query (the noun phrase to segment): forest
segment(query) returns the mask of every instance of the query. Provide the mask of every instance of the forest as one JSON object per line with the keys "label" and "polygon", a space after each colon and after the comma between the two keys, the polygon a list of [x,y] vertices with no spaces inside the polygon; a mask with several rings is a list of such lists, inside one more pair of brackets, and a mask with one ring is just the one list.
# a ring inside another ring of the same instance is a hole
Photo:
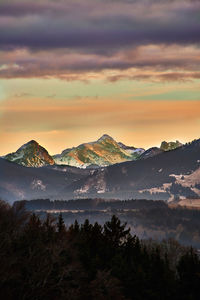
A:
{"label": "forest", "polygon": [[23,201],[11,206],[1,200],[0,205],[0,258],[1,262],[0,275],[0,299],[15,300],[27,299],[32,300],[48,299],[52,300],[63,299],[79,300],[86,299],[106,300],[114,299],[118,300],[125,299],[144,300],[169,299],[188,300],[199,299],[200,287],[200,261],[197,251],[191,247],[184,247],[172,238],[159,243],[151,240],[141,240],[135,235],[130,233],[130,228],[114,215],[102,225],[96,222],[92,225],[87,218],[81,225],[77,221],[66,227],[61,212],[56,219],[51,214],[47,214],[45,218],[41,218],[35,213],[26,211]]}
{"label": "forest", "polygon": [[[151,238],[160,240],[164,239],[173,238],[177,240],[184,245],[191,245],[200,249],[200,210],[181,207],[172,207],[165,202],[164,201],[139,199],[140,200],[112,200],[106,201],[102,199],[81,199],[65,201],[63,200],[57,200],[51,201],[48,199],[37,199],[29,201],[24,200],[23,202],[27,210],[30,210],[40,215],[41,218],[45,218],[48,211],[53,216],[57,218],[61,210],[66,226],[72,224],[76,219],[83,224],[86,218],[93,224],[97,221],[98,223],[102,225],[106,222],[115,214],[122,222],[126,222],[131,229],[131,234],[136,234],[143,239]],[[20,202],[15,202],[14,205],[16,205]]]}
{"label": "forest", "polygon": [[[117,209],[135,209],[156,208],[166,208],[167,204],[163,201],[152,201],[143,199],[135,200],[137,199],[125,200],[118,200],[114,199],[106,200],[99,198],[100,199],[94,198],[82,198],[84,199],[67,200],[69,201],[63,200],[54,200],[54,201],[47,199],[22,200],[21,200],[28,210],[76,210],[94,210]],[[17,200],[14,205],[19,202]]]}

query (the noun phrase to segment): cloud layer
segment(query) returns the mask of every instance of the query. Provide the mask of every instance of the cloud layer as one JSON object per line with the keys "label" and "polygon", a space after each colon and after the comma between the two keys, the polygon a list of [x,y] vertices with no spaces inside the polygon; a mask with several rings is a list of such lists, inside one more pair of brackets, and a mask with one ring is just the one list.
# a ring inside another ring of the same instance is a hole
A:
{"label": "cloud layer", "polygon": [[[56,77],[67,80],[88,79],[99,76],[112,81],[120,79],[125,77],[129,79],[172,80],[183,80],[199,78],[200,51],[199,47],[200,37],[200,22],[199,18],[200,6],[200,1],[178,0],[153,0],[122,0],[115,1],[109,0],[61,1],[16,1],[4,1],[0,3],[0,78],[29,77]],[[110,72],[105,74],[109,70],[114,70],[113,76]]]}

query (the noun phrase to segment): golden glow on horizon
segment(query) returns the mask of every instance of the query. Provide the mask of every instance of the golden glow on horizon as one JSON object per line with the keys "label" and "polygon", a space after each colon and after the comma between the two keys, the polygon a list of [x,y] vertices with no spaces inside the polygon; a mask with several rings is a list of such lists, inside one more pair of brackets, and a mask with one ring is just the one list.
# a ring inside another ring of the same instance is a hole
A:
{"label": "golden glow on horizon", "polygon": [[28,105],[24,105],[25,103],[23,99],[14,99],[1,104],[0,109],[1,117],[0,121],[1,131],[1,155],[16,151],[18,147],[32,139],[36,140],[52,154],[58,153],[69,147],[76,146],[81,143],[92,141],[98,139],[102,134],[106,133],[110,135],[115,139],[129,145],[147,148],[154,146],[159,146],[162,140],[174,140],[178,139],[182,142],[186,142],[199,137],[200,121],[200,106],[198,101],[141,101],[115,100],[107,98],[108,99],[80,99],[68,101],[63,100],[49,101],[46,99],[29,99]]}

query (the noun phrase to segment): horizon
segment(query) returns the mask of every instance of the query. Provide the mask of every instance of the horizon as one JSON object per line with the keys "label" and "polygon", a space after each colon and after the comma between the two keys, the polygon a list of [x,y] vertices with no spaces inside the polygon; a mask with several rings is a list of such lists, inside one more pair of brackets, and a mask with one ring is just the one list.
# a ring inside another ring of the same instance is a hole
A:
{"label": "horizon", "polygon": [[32,141],[36,142],[37,143],[41,146],[45,148],[51,156],[54,155],[59,154],[63,151],[67,149],[74,148],[75,148],[83,144],[87,144],[89,143],[96,142],[105,135],[107,135],[112,138],[118,143],[120,143],[120,142],[127,146],[131,146],[137,148],[143,148],[145,151],[153,147],[160,147],[162,142],[175,142],[177,141],[183,144],[183,145],[187,143],[191,142],[194,140],[196,140],[199,138],[193,138],[195,139],[188,141],[184,142],[178,139],[170,140],[164,140],[160,141],[159,145],[152,145],[146,148],[140,146],[136,146],[132,144],[127,144],[120,140],[117,140],[112,136],[109,134],[105,133],[103,134],[95,139],[96,140],[86,141],[79,144],[68,147],[67,146],[64,148],[59,152],[52,153],[45,145],[41,144],[38,140],[32,139],[28,141],[27,141],[20,145],[14,150],[10,152],[4,154],[0,154],[0,157],[6,155],[10,153],[16,152],[20,147],[27,144]]}

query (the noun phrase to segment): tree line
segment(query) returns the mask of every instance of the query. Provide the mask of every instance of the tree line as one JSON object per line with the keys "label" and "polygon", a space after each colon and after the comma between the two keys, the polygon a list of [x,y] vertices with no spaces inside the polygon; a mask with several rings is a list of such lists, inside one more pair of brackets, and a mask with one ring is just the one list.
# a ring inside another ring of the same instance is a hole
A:
{"label": "tree line", "polygon": [[61,213],[57,219],[48,214],[43,221],[36,214],[27,212],[23,204],[19,202],[12,207],[1,200],[0,205],[0,298],[8,300],[28,299],[73,300],[91,299],[101,300],[122,299],[126,300],[130,299],[139,300],[173,299],[188,300],[198,299],[200,291],[200,260],[195,249],[182,247],[176,241],[169,241],[164,244],[152,243],[142,241],[136,236],[130,234],[130,229],[114,215],[103,225],[96,223],[92,224],[86,219],[84,223],[80,224],[76,221],[71,225],[66,227]]}
{"label": "tree line", "polygon": [[[66,225],[72,224],[76,218],[79,222],[83,222],[87,218],[93,223],[97,222],[102,225],[109,219],[112,214],[117,215],[123,222],[127,222],[133,232],[135,231],[141,238],[145,238],[153,236],[159,239],[168,238],[172,237],[176,239],[181,243],[186,245],[190,244],[196,247],[200,248],[200,210],[194,209],[189,209],[182,207],[169,207],[167,203],[163,201],[157,201],[141,199],[137,200],[118,200],[90,199],[86,199],[70,200],[66,201],[62,200],[56,200],[52,201],[48,199],[37,199],[29,201],[24,200],[24,204],[27,210],[35,211],[40,214],[41,218],[45,218],[47,209],[56,217],[58,216],[60,210],[62,210],[63,217]],[[19,204],[16,201],[14,205]]]}
{"label": "tree line", "polygon": [[[118,200],[114,199],[106,200],[102,199],[86,198],[88,199],[64,200],[56,200],[42,199],[26,200],[22,200],[25,206],[29,210],[68,210],[72,209],[87,210],[113,209],[134,209],[155,208],[168,208],[167,204],[163,201],[159,201],[147,200],[143,199],[137,200],[133,199],[129,200]],[[14,205],[18,204],[19,201],[15,201]]]}

